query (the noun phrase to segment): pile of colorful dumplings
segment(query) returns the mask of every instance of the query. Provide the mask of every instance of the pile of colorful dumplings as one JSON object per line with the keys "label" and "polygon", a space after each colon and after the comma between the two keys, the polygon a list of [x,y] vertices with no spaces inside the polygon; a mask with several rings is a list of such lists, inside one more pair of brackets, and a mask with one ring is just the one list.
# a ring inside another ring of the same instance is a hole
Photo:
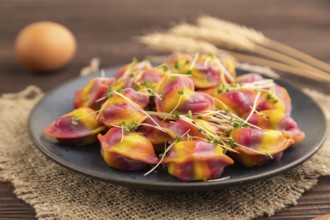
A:
{"label": "pile of colorful dumplings", "polygon": [[253,73],[237,76],[235,72],[235,62],[229,59],[222,60],[212,55],[177,55],[171,57],[165,62],[157,66],[153,66],[147,61],[134,61],[118,70],[113,77],[108,78],[104,77],[94,78],[75,93],[73,101],[73,111],[62,116],[48,125],[44,131],[46,135],[57,139],[59,143],[82,146],[96,142],[100,142],[101,154],[106,164],[113,168],[130,171],[135,170],[144,170],[146,175],[160,169],[166,169],[168,173],[183,181],[203,181],[213,179],[220,179],[225,167],[238,163],[246,167],[259,166],[280,160],[284,151],[295,143],[304,140],[304,134],[290,115],[291,111],[291,101],[286,89],[278,85],[272,79],[265,79],[260,75]]}

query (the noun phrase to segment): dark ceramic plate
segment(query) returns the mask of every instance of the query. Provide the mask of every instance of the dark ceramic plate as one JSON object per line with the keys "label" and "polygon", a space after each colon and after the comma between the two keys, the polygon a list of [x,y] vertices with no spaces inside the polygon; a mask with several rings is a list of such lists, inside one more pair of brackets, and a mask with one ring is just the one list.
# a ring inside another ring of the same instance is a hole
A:
{"label": "dark ceramic plate", "polygon": [[[100,154],[100,146],[96,144],[84,147],[64,146],[58,144],[53,141],[46,138],[43,134],[43,130],[48,124],[59,116],[71,111],[72,109],[72,99],[75,91],[83,86],[92,78],[97,75],[93,74],[87,77],[74,79],[48,92],[40,102],[36,106],[32,112],[29,119],[29,128],[31,137],[38,148],[48,157],[63,166],[77,172],[93,178],[129,187],[152,190],[182,191],[187,190],[212,190],[267,178],[288,170],[296,166],[311,157],[321,146],[325,140],[327,132],[327,126],[325,116],[319,106],[308,96],[303,93],[298,89],[288,84],[281,82],[277,82],[287,89],[292,98],[293,111],[292,116],[297,122],[299,126],[306,134],[306,138],[303,142],[295,144],[289,149],[285,151],[282,160],[276,163],[254,168],[245,168],[237,164],[226,168],[223,177],[231,176],[228,179],[217,182],[182,182],[171,176],[164,171],[157,174],[151,174],[145,177],[143,175],[145,171],[133,172],[121,171],[108,167],[103,160]],[[118,68],[108,69],[106,75],[111,76]]]}

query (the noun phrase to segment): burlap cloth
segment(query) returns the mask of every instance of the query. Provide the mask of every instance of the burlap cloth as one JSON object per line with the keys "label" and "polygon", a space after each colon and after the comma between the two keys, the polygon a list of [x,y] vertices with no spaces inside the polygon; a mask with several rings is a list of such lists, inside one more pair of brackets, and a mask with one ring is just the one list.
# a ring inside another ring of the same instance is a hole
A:
{"label": "burlap cloth", "polygon": [[[38,151],[30,139],[27,128],[27,118],[33,106],[43,95],[41,91],[35,87],[30,87],[19,94],[3,95],[0,99],[0,180],[11,182],[15,188],[14,192],[18,197],[34,207],[39,219],[171,219],[249,219],[264,215],[272,215],[277,211],[289,205],[294,205],[303,192],[316,184],[319,176],[330,174],[330,135],[320,151],[305,163],[281,175],[261,181],[229,188],[225,190],[208,192],[170,193],[152,192],[130,189],[91,179],[71,172],[55,164]],[[308,91],[308,94],[318,101],[327,110],[329,123],[330,107],[330,97],[316,92]],[[35,96],[30,97],[32,92]]]}

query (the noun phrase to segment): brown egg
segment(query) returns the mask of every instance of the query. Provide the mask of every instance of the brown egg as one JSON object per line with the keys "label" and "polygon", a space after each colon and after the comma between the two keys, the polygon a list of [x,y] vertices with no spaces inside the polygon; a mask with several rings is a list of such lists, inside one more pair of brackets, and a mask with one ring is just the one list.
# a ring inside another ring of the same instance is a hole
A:
{"label": "brown egg", "polygon": [[62,25],[52,22],[46,22],[39,22],[33,23],[25,27],[18,35],[15,44],[15,49],[17,57],[22,64],[26,67],[31,70],[38,71],[48,71],[58,69],[62,67],[68,63],[73,57],[76,51],[77,43],[76,45],[76,40],[71,31]]}

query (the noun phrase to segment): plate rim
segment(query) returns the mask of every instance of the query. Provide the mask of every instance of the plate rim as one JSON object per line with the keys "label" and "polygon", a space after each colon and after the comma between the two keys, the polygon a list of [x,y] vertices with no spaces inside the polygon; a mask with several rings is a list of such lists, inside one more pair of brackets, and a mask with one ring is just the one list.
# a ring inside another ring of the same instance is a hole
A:
{"label": "plate rim", "polygon": [[[277,169],[268,171],[260,174],[254,175],[253,179],[246,177],[242,177],[238,180],[231,181],[231,178],[226,181],[213,181],[209,182],[205,181],[187,182],[179,181],[170,183],[171,187],[167,182],[148,182],[147,180],[133,179],[122,179],[117,177],[116,175],[110,179],[103,175],[96,175],[89,172],[88,170],[71,163],[53,154],[43,147],[32,133],[32,118],[34,113],[38,108],[46,99],[48,94],[58,90],[63,86],[64,86],[83,78],[78,76],[59,84],[45,93],[43,97],[36,103],[30,112],[27,120],[28,126],[28,133],[34,144],[45,156],[57,164],[69,170],[87,177],[118,185],[139,189],[163,191],[197,191],[222,189],[225,188],[238,185],[242,183],[248,183],[257,181],[275,176],[281,173],[286,172],[301,164],[317,153],[324,143],[327,138],[327,134],[329,130],[329,125],[326,119],[326,115],[324,109],[316,102],[314,98],[305,93],[301,89],[287,81],[280,79],[274,79],[274,81],[286,84],[303,94],[309,97],[316,107],[320,110],[322,118],[325,120],[325,129],[321,139],[315,146],[310,146],[314,149],[296,160]],[[116,66],[105,69],[106,72],[110,71],[113,72],[122,66]],[[89,75],[88,77],[98,74],[97,70]]]}

